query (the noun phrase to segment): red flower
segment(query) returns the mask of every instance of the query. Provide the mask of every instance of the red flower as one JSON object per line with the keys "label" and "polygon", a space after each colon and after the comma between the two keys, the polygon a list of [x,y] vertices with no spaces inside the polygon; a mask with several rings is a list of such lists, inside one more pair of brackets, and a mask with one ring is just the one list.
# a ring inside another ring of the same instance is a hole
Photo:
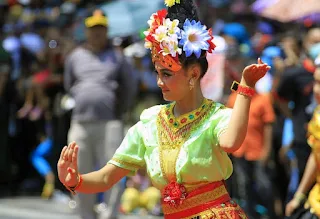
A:
{"label": "red flower", "polygon": [[145,40],[153,43],[155,40],[153,36],[151,35],[153,34],[150,34],[146,36],[145,39]]}
{"label": "red flower", "polygon": [[187,196],[186,189],[183,185],[173,181],[164,188],[163,193],[163,201],[171,206],[175,206],[180,205]]}
{"label": "red flower", "polygon": [[[150,26],[148,32],[149,30],[149,34],[145,37],[145,41],[148,41],[154,44],[155,43],[155,39],[154,39],[153,35],[158,27],[162,25],[163,24],[163,20],[165,19],[167,14],[167,10],[165,9],[161,9],[163,10],[159,10],[156,14],[155,12],[152,16],[154,20],[152,24]],[[159,50],[156,51],[160,51],[160,47],[159,45]]]}
{"label": "red flower", "polygon": [[165,19],[167,14],[167,10],[165,9],[161,10],[160,9],[157,13],[153,14],[153,17],[154,21],[151,25],[149,31],[150,32],[149,35],[150,35],[154,34],[157,28],[163,24],[163,20]]}
{"label": "red flower", "polygon": [[171,123],[173,123],[173,119],[172,118],[168,121]]}
{"label": "red flower", "polygon": [[159,20],[160,18],[162,22],[162,19],[166,17],[167,15],[167,9],[161,9],[163,10],[158,10],[157,13]]}
{"label": "red flower", "polygon": [[209,31],[209,35],[212,37],[207,41],[209,43],[209,47],[208,52],[211,53],[212,53],[216,46],[213,42],[212,39],[213,41],[212,31],[211,27],[208,31]]}

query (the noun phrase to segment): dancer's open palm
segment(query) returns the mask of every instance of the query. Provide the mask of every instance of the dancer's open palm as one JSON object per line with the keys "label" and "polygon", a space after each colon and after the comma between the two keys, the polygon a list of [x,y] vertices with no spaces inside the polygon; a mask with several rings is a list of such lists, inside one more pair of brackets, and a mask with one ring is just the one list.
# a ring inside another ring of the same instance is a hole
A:
{"label": "dancer's open palm", "polygon": [[78,182],[78,167],[77,160],[79,147],[78,146],[74,141],[67,146],[65,146],[62,150],[57,166],[58,170],[58,176],[60,181],[65,185],[71,187],[76,186]]}
{"label": "dancer's open palm", "polygon": [[248,86],[253,87],[255,86],[256,82],[260,79],[265,76],[265,74],[269,71],[271,67],[261,61],[260,57],[257,64],[253,64],[246,67],[245,68],[243,71],[242,75],[243,79]]}

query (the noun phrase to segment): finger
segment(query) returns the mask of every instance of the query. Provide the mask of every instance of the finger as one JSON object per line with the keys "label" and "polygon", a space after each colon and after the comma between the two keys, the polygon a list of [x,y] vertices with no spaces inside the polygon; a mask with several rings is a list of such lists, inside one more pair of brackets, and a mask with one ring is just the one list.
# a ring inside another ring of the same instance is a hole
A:
{"label": "finger", "polygon": [[62,150],[60,155],[60,159],[64,159],[65,153],[67,149],[67,146],[64,146]]}
{"label": "finger", "polygon": [[271,68],[268,68],[269,66],[265,64],[261,65],[257,65],[259,66],[257,67],[259,71],[267,71]]}
{"label": "finger", "polygon": [[71,148],[74,149],[76,145],[76,142],[72,142],[71,144]]}
{"label": "finger", "polygon": [[262,66],[262,68],[265,68],[269,66],[268,64],[264,64],[260,66]]}
{"label": "finger", "polygon": [[76,145],[73,152],[72,157],[72,161],[73,165],[77,168],[78,167],[77,162],[79,146],[77,145]]}
{"label": "finger", "polygon": [[257,64],[256,66],[259,68],[264,68],[268,66],[267,64]]}
{"label": "finger", "polygon": [[64,153],[63,158],[65,161],[68,161],[68,159],[69,147],[67,147]]}
{"label": "finger", "polygon": [[75,141],[73,141],[69,143],[68,147],[70,148],[74,148],[75,144],[76,144]]}
{"label": "finger", "polygon": [[259,69],[263,72],[267,72],[272,68],[270,66],[264,66]]}
{"label": "finger", "polygon": [[72,161],[72,156],[74,149],[72,148],[72,144],[70,144],[68,148],[68,155],[67,153],[68,161],[72,162],[70,161]]}

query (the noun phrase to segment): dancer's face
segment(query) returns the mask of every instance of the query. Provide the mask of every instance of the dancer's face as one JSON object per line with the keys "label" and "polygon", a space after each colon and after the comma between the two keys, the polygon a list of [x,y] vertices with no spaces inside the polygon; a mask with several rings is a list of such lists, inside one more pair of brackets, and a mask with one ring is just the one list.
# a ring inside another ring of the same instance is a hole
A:
{"label": "dancer's face", "polygon": [[187,96],[190,92],[190,80],[193,76],[192,71],[192,69],[188,68],[187,70],[183,68],[177,72],[173,72],[166,68],[158,62],[156,62],[155,65],[155,70],[157,74],[157,83],[160,88],[162,91],[163,96],[164,100],[169,101],[177,101],[181,100]]}

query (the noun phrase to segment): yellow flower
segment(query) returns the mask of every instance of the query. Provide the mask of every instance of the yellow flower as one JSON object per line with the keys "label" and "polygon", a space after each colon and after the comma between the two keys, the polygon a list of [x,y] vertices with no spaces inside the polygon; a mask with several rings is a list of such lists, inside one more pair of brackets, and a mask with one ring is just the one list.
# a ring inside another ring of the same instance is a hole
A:
{"label": "yellow flower", "polygon": [[152,42],[146,41],[144,45],[145,48],[147,49],[151,49],[153,45],[152,46]]}
{"label": "yellow flower", "polygon": [[165,4],[167,7],[171,7],[176,4],[180,4],[180,0],[165,0]]}

